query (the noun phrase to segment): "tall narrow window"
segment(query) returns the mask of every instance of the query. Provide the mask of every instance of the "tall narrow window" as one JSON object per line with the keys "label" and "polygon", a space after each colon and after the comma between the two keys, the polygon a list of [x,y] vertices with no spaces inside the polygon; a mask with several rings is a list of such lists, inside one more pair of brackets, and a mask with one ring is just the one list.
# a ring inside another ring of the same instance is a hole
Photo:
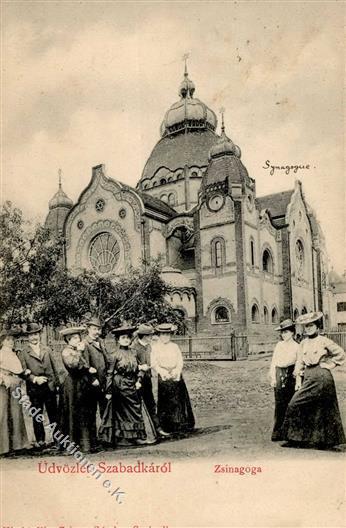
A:
{"label": "tall narrow window", "polygon": [[217,238],[211,241],[211,262],[212,266],[217,273],[222,273],[222,270],[225,264],[225,243],[223,239],[221,238]]}
{"label": "tall narrow window", "polygon": [[269,315],[267,307],[265,305],[264,310],[264,324],[268,324],[269,322]]}
{"label": "tall narrow window", "polygon": [[254,245],[254,241],[252,240],[250,240],[250,250],[251,266],[254,267],[255,265],[255,256]]}
{"label": "tall narrow window", "polygon": [[220,241],[216,241],[215,246],[215,267],[217,268],[221,268],[222,266],[222,246]]}
{"label": "tall narrow window", "polygon": [[263,271],[267,272],[268,273],[273,273],[273,260],[272,255],[269,249],[265,249],[263,252],[262,259],[262,265]]}

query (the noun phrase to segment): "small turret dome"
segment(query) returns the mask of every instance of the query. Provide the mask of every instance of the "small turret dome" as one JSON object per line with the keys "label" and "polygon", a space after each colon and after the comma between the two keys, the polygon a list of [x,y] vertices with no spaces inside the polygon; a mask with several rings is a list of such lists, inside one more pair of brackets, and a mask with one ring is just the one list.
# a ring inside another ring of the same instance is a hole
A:
{"label": "small turret dome", "polygon": [[61,179],[60,172],[59,173],[59,186],[58,190],[53,197],[49,202],[49,210],[59,207],[64,207],[70,209],[73,207],[73,202],[66,194],[62,189]]}
{"label": "small turret dome", "polygon": [[225,155],[233,155],[239,158],[241,157],[241,151],[239,147],[233,143],[233,141],[225,134],[224,117],[222,113],[222,123],[221,134],[220,138],[215,145],[212,146],[209,152],[209,159],[210,159]]}

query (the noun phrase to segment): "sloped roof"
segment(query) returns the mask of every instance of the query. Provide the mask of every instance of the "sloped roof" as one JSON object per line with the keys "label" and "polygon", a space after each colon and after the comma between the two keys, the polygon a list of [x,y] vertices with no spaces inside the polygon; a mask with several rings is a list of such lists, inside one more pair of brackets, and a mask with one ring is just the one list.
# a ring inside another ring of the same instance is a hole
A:
{"label": "sloped roof", "polygon": [[286,215],[287,208],[290,202],[294,190],[290,190],[288,191],[280,192],[267,195],[262,197],[256,198],[256,205],[259,210],[268,209],[272,218],[275,219],[282,217]]}
{"label": "sloped roof", "polygon": [[172,207],[163,201],[156,197],[150,195],[144,192],[138,190],[126,184],[119,182],[124,188],[132,191],[139,195],[143,202],[145,207],[147,207],[159,212],[161,212],[171,217],[175,216],[178,213]]}
{"label": "sloped roof", "polygon": [[176,134],[164,137],[157,143],[147,161],[142,174],[141,181],[147,178],[151,178],[157,171],[160,167],[165,167],[173,172],[179,168],[183,168],[186,164],[189,166],[196,166],[200,167],[208,165],[208,156],[210,148],[218,141],[219,137],[212,130],[207,130]]}

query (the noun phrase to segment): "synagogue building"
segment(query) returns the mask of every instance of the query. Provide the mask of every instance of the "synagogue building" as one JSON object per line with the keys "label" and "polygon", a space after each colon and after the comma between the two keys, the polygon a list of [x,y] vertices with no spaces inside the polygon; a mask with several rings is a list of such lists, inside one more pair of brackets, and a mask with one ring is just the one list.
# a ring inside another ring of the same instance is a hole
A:
{"label": "synagogue building", "polygon": [[220,129],[214,111],[195,96],[195,87],[186,70],[179,89],[179,99],[165,112],[160,129],[160,136],[146,163],[136,188],[119,181],[115,174],[108,174],[104,165],[93,167],[90,181],[75,204],[64,194],[60,182],[58,191],[50,201],[46,225],[55,233],[63,233],[66,239],[66,265],[74,274],[90,268],[102,275],[116,278],[126,273],[131,266],[138,267],[152,258],[163,257],[165,264],[162,275],[170,286],[170,302],[187,320],[190,333],[226,335],[233,331],[272,340],[275,327],[282,318],[297,316],[311,310],[323,310],[328,326],[333,294],[328,281],[327,258],[323,234],[314,213],[306,201],[301,183],[297,180],[293,189],[264,196],[257,196],[255,179],[249,174],[242,161],[241,150],[226,133],[223,118]]}

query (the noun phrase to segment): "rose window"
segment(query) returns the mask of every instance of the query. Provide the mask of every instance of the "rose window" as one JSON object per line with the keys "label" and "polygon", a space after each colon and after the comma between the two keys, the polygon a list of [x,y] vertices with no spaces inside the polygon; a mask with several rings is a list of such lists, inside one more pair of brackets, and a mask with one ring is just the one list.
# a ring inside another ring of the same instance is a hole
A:
{"label": "rose window", "polygon": [[104,232],[97,235],[92,241],[90,245],[89,254],[90,263],[95,271],[101,274],[110,274],[115,268],[119,259],[120,249],[118,241],[111,233]]}

